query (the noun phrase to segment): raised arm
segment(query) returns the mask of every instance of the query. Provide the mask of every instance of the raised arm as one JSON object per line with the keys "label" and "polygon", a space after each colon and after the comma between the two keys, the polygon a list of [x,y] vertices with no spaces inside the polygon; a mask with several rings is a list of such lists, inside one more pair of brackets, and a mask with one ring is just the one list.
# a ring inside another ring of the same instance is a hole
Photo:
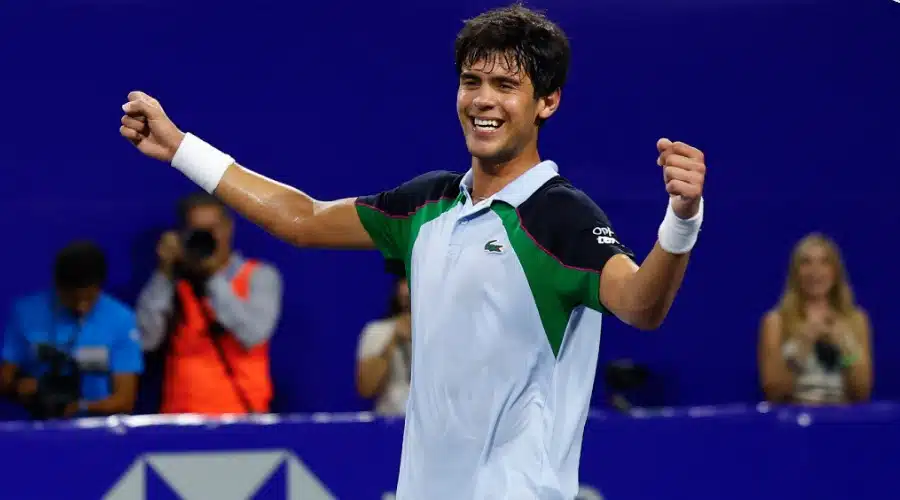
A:
{"label": "raised arm", "polygon": [[354,197],[333,201],[320,201],[299,190],[265,177],[237,164],[231,164],[213,192],[216,196],[246,218],[280,239],[300,247],[341,248],[374,248],[373,242],[360,222]]}
{"label": "raised arm", "polygon": [[234,159],[210,146],[192,134],[186,134],[177,128],[164,112],[158,101],[142,92],[131,92],[123,108],[125,112],[119,132],[147,156],[171,164],[204,189],[216,196],[239,213],[278,238],[297,246],[331,248],[374,248],[374,244],[361,222],[355,206],[355,197],[334,201],[320,201],[299,190],[265,177],[237,164]]}
{"label": "raised arm", "polygon": [[665,138],[656,143],[659,153],[658,164],[662,167],[667,191],[670,196],[670,202],[665,218],[659,229],[659,239],[640,267],[624,256],[615,256],[606,262],[600,279],[599,293],[601,302],[618,317],[632,326],[642,329],[656,329],[666,317],[683,280],[687,266],[690,252],[696,242],[703,216],[702,195],[706,169],[703,153],[697,149],[680,142],[673,143]]}

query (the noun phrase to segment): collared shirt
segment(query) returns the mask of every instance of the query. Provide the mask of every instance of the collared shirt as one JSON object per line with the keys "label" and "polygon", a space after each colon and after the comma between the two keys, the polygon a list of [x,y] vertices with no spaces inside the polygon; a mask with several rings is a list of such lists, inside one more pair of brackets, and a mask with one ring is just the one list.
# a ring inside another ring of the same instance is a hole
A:
{"label": "collared shirt", "polygon": [[587,196],[558,175],[555,163],[546,161],[536,165],[490,198],[474,203],[471,194],[473,172],[463,175],[432,171],[388,192],[359,198],[356,206],[361,222],[387,260],[403,261],[408,274],[412,303],[413,366],[397,494],[397,499],[572,499],[577,493],[581,440],[596,369],[603,308],[599,300],[599,278],[605,263],[616,254],[634,255],[620,243],[605,214]]}
{"label": "collared shirt", "polygon": [[110,374],[140,374],[143,370],[143,359],[137,332],[134,314],[130,308],[108,295],[102,294],[93,308],[84,318],[78,319],[60,306],[53,292],[45,292],[22,298],[14,304],[3,342],[2,360],[15,365],[27,376],[38,378],[46,372],[49,367],[37,357],[39,344],[45,344],[55,346],[79,362],[82,370],[81,384],[82,398],[87,401],[100,401],[110,396],[112,391]]}
{"label": "collared shirt", "polygon": [[[216,314],[216,319],[246,347],[250,348],[268,341],[277,325],[281,310],[282,294],[282,282],[280,274],[273,266],[260,262],[250,279],[250,292],[246,301],[238,297],[232,289],[231,281],[246,261],[241,255],[234,253],[225,269],[213,276],[206,286],[211,305]],[[151,351],[157,349],[163,342],[168,326],[168,321],[173,309],[174,288],[173,281],[158,271],[142,290],[137,300],[137,317],[144,350]]]}

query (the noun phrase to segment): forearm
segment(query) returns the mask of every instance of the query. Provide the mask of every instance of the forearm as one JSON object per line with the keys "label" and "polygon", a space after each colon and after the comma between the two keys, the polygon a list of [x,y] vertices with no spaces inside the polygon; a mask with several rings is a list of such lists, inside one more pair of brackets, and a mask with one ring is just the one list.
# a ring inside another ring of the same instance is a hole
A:
{"label": "forearm", "polygon": [[304,225],[308,224],[316,212],[321,203],[305,193],[289,186],[263,176],[234,163],[228,169],[216,188],[215,195],[229,206],[252,222],[279,238],[293,244],[303,244]]}
{"label": "forearm", "polygon": [[872,377],[871,368],[867,360],[860,360],[845,369],[844,378],[847,390],[847,395],[849,400],[855,402],[863,402],[869,400],[871,394],[872,382]]}
{"label": "forearm", "polygon": [[141,292],[137,302],[136,315],[141,336],[141,342],[143,350],[148,351],[156,350],[163,342],[168,325],[168,320],[172,310],[174,287],[170,279],[158,271]]}
{"label": "forearm", "polygon": [[621,295],[622,299],[620,318],[631,326],[642,329],[654,329],[659,327],[665,318],[683,281],[689,258],[689,253],[676,255],[665,251],[657,243],[636,272],[624,283]]}
{"label": "forearm", "polygon": [[88,412],[97,414],[110,415],[120,413],[130,413],[133,409],[136,398],[138,373],[121,372],[112,374],[113,389],[111,394],[106,398],[96,401],[87,402],[85,408]]}
{"label": "forearm", "polygon": [[215,190],[215,195],[226,204],[251,221],[279,239],[300,247],[339,248],[373,248],[373,243],[359,221],[355,206],[355,199],[350,198],[334,201],[320,201],[299,190],[256,173],[234,163],[228,169]]}
{"label": "forearm", "polygon": [[115,393],[104,399],[87,403],[86,408],[89,413],[104,415],[109,415],[129,413],[133,410],[134,404],[134,398],[123,394]]}
{"label": "forearm", "polygon": [[784,361],[778,360],[772,363],[776,363],[780,366],[772,366],[763,368],[762,381],[762,387],[766,400],[773,403],[786,403],[792,400],[794,392],[796,380],[796,376],[794,372],[790,370]]}
{"label": "forearm", "polygon": [[386,355],[382,355],[364,359],[359,361],[357,372],[357,390],[361,397],[368,399],[373,398],[383,392],[389,369],[389,362]]}

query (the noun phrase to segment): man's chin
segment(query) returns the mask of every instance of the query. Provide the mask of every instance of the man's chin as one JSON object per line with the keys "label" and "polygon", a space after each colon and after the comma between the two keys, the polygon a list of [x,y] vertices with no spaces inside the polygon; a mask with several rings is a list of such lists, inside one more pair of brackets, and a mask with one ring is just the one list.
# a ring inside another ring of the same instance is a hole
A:
{"label": "man's chin", "polygon": [[477,160],[484,169],[492,169],[509,162],[514,156],[510,151],[502,149],[496,148],[487,149],[483,148],[470,148],[469,151],[472,157]]}

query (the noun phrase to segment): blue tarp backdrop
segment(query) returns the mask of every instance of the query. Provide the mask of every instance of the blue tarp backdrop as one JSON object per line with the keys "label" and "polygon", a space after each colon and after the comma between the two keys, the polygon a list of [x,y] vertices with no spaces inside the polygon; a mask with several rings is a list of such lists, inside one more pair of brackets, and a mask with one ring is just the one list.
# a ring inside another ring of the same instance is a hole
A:
{"label": "blue tarp backdrop", "polygon": [[[832,234],[842,246],[860,302],[871,314],[875,330],[876,396],[900,398],[900,375],[890,361],[900,355],[895,291],[900,275],[892,255],[899,226],[896,205],[900,100],[894,74],[900,52],[900,4],[888,0],[756,2],[695,0],[567,1],[530,1],[543,8],[571,35],[574,60],[560,110],[542,132],[541,152],[604,207],[621,237],[642,257],[650,249],[667,203],[653,145],[661,135],[702,147],[708,155],[707,221],[686,282],[666,326],[652,334],[635,332],[612,320],[606,322],[600,362],[629,356],[657,372],[651,404],[699,404],[757,400],[756,345],[759,317],[778,299],[792,243],[812,229]],[[484,0],[417,2],[326,2],[86,1],[4,2],[0,9],[0,167],[1,258],[9,264],[0,286],[0,305],[49,283],[52,254],[72,237],[92,237],[103,244],[112,260],[112,291],[130,302],[151,272],[157,234],[173,223],[173,203],[194,188],[170,167],[143,158],[117,135],[120,107],[128,91],[139,88],[158,97],[177,124],[228,151],[242,163],[326,200],[387,189],[425,170],[466,170],[468,160],[454,112],[455,89],[452,42],[462,20],[498,3]],[[273,345],[279,410],[344,411],[366,408],[352,387],[355,344],[363,323],[383,313],[389,285],[378,254],[296,250],[242,221],[236,240],[241,251],[279,265],[286,282],[285,312]]]}

